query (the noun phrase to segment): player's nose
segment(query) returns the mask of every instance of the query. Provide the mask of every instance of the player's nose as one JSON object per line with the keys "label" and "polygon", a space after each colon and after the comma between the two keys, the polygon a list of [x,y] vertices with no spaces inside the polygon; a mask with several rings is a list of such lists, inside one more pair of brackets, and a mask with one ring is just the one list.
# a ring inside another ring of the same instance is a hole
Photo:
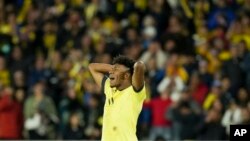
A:
{"label": "player's nose", "polygon": [[114,67],[112,67],[110,71],[109,69],[109,74],[115,73],[114,72]]}
{"label": "player's nose", "polygon": [[113,69],[112,68],[109,72],[109,74],[112,74],[113,73]]}

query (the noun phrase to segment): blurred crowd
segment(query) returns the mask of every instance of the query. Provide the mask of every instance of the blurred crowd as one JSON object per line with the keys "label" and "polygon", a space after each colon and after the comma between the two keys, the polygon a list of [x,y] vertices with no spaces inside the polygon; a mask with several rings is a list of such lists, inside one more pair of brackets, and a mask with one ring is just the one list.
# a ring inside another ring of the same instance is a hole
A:
{"label": "blurred crowd", "polygon": [[112,57],[123,54],[133,59],[144,61],[147,67],[146,77],[147,97],[138,120],[137,135],[139,139],[166,140],[166,139],[177,140],[191,139],[196,140],[221,140],[229,138],[231,124],[250,124],[250,0],[0,0],[0,139],[100,139],[101,134],[103,107],[105,97],[93,80],[87,68],[90,62],[112,63]]}

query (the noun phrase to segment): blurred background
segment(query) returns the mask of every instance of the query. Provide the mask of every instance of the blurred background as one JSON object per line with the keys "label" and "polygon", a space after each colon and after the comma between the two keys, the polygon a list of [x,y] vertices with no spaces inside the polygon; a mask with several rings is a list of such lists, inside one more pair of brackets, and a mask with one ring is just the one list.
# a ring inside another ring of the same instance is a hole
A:
{"label": "blurred background", "polygon": [[113,57],[123,54],[133,59],[144,61],[147,67],[146,77],[147,91],[147,97],[138,120],[137,135],[140,140],[150,139],[155,141],[172,140],[228,140],[230,124],[250,124],[250,51],[250,0],[0,0],[0,139],[84,139],[99,140],[101,135],[103,107],[105,98],[93,80],[86,66],[91,62],[111,63]]}

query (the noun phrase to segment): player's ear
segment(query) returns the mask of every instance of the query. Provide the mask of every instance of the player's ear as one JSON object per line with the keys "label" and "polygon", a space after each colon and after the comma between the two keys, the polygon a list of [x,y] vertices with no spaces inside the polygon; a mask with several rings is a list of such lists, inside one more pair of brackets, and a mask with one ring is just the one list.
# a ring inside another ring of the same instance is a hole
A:
{"label": "player's ear", "polygon": [[127,79],[130,77],[130,73],[126,72],[124,75],[124,78]]}

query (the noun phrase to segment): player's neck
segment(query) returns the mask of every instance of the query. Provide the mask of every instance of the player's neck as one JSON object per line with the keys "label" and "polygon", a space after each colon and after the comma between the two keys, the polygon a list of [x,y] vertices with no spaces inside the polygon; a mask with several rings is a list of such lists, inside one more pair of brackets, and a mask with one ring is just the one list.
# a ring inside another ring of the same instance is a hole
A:
{"label": "player's neck", "polygon": [[117,86],[117,90],[121,91],[129,87],[130,85],[131,87],[131,83],[126,81],[123,83],[123,84],[118,87]]}

